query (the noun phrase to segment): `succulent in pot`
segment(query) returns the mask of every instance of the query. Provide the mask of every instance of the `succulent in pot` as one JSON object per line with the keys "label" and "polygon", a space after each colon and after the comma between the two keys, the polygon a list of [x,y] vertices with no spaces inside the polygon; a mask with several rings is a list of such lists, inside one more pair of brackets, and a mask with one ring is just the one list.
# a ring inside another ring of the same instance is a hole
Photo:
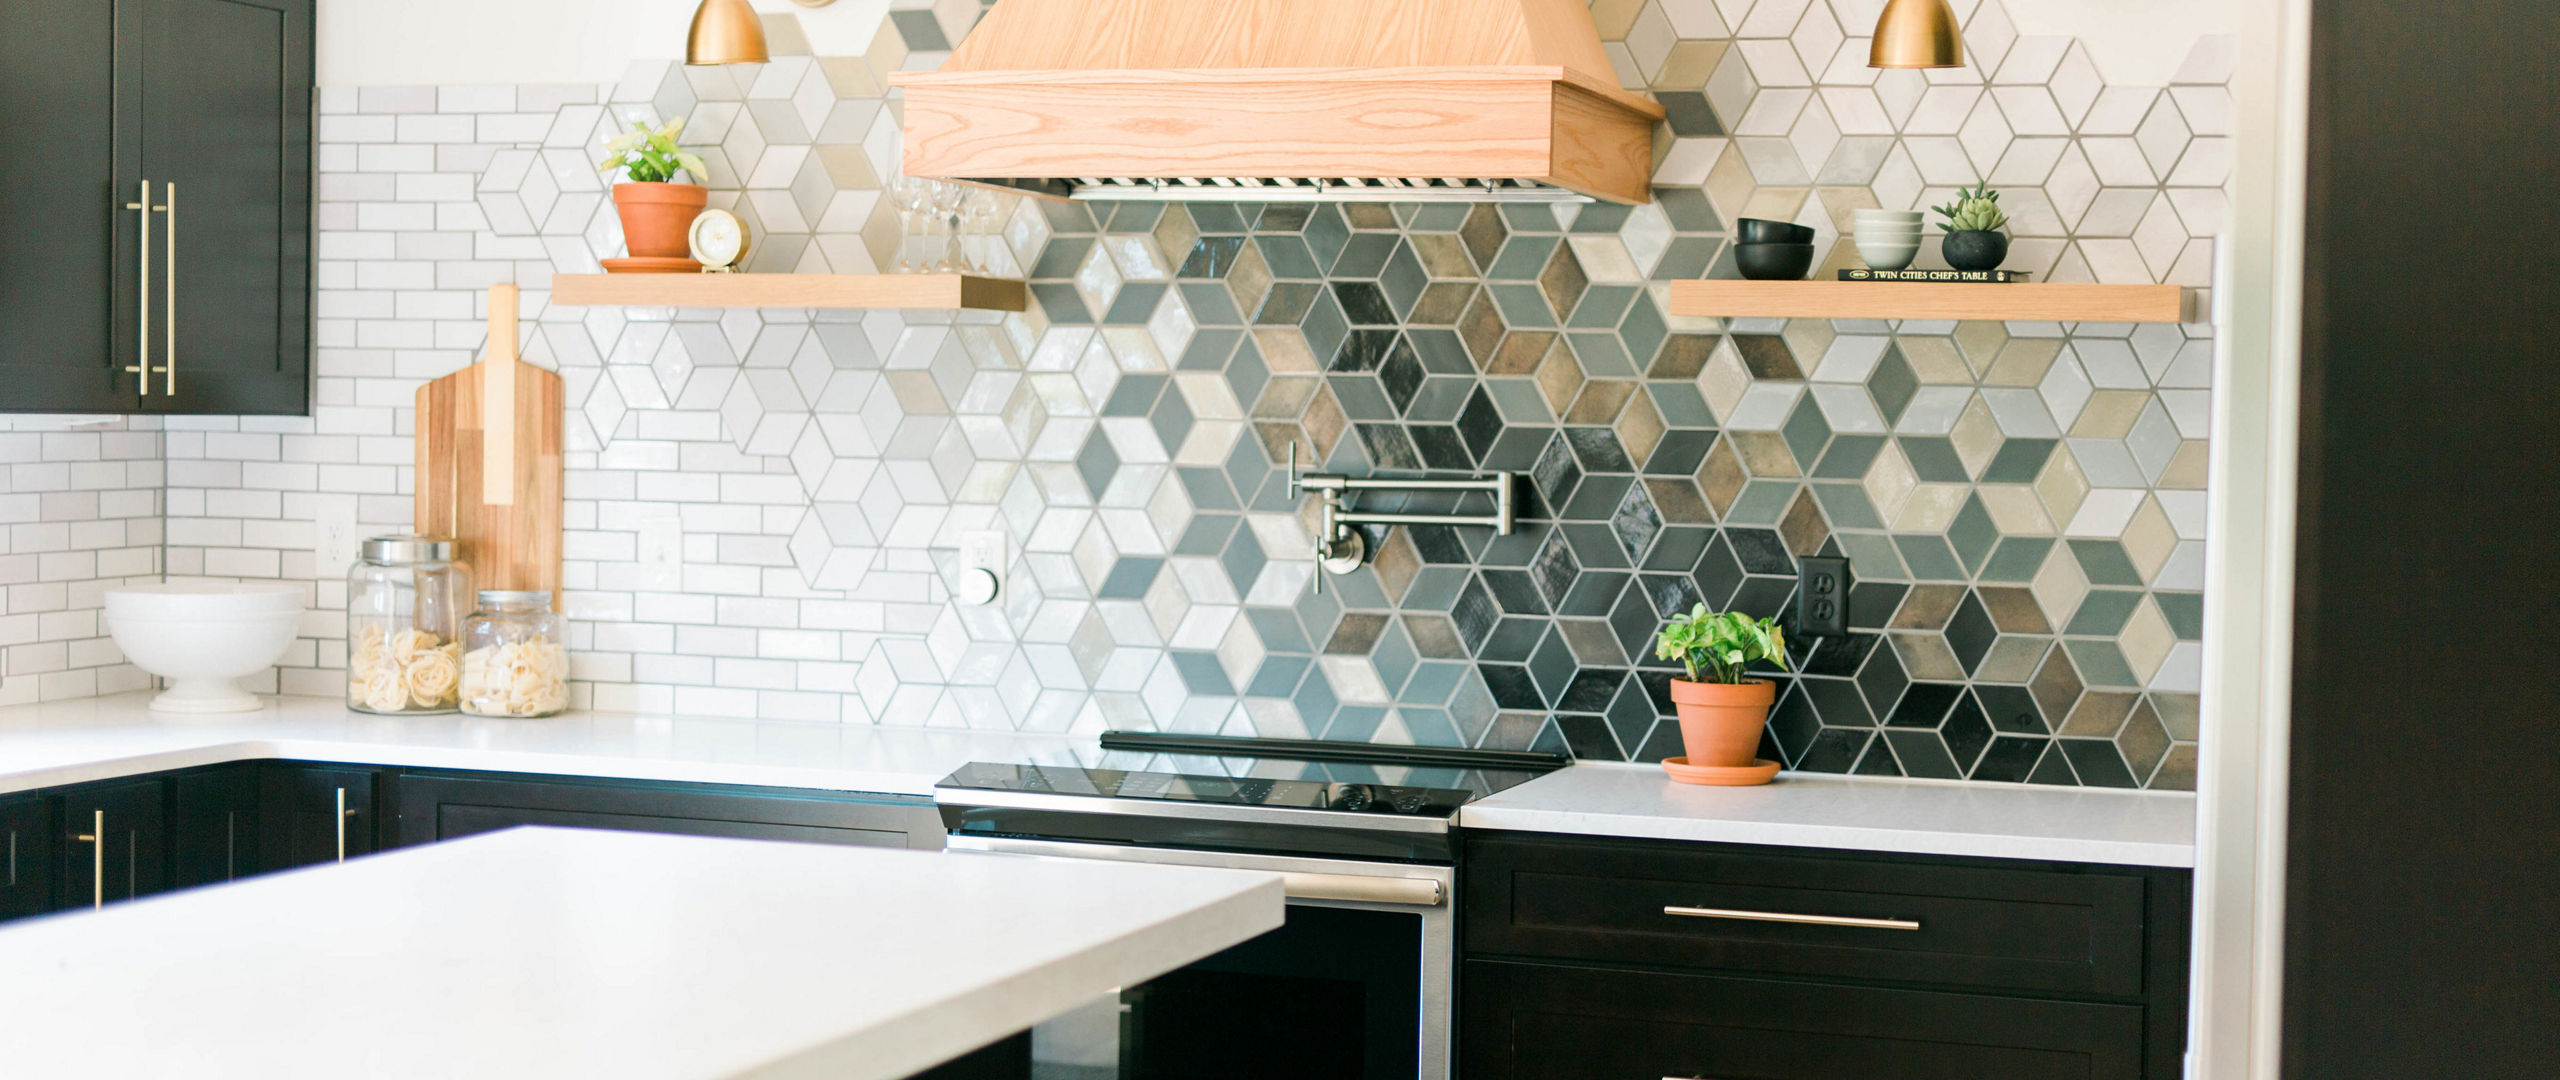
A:
{"label": "succulent in pot", "polygon": [[1942,255],[1952,269],[1963,271],[1987,271],[1997,269],[2005,259],[2010,240],[2002,230],[2009,221],[1998,205],[1999,194],[1983,185],[1971,189],[1959,188],[1955,202],[1931,209],[1946,218],[1947,234],[1942,244]]}
{"label": "succulent in pot", "polygon": [[690,252],[688,233],[692,222],[707,204],[707,189],[698,184],[672,182],[682,172],[700,180],[708,171],[701,157],[681,149],[676,140],[684,126],[684,118],[676,117],[655,130],[639,120],[606,144],[612,156],[599,163],[599,173],[624,172],[629,181],[614,185],[613,194],[630,255],[636,258],[687,258]]}
{"label": "succulent in pot", "polygon": [[1689,767],[1740,768],[1754,766],[1776,687],[1772,682],[1747,677],[1752,664],[1764,662],[1786,671],[1786,641],[1775,619],[1755,619],[1738,612],[1713,613],[1700,603],[1689,614],[1671,619],[1657,634],[1657,656],[1681,662],[1687,677],[1671,679],[1670,686]]}

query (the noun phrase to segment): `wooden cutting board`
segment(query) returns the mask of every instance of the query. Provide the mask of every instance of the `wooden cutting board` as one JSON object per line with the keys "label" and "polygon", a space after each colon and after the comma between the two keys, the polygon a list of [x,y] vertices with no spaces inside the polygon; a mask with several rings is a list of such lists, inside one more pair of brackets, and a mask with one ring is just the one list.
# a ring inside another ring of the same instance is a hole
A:
{"label": "wooden cutting board", "polygon": [[553,590],[560,588],[562,551],[564,386],[559,375],[522,363],[518,356],[518,291],[515,285],[491,287],[488,346],[484,361],[424,385],[417,391],[415,429],[415,520],[418,533],[455,539],[458,556],[470,564],[477,589]]}

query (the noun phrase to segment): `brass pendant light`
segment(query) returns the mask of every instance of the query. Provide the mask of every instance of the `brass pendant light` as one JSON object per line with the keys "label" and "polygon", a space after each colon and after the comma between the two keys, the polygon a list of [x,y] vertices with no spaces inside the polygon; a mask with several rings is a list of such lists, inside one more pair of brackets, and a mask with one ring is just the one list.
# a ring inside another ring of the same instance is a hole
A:
{"label": "brass pendant light", "polygon": [[1880,17],[1873,36],[1869,64],[1870,68],[1952,68],[1964,66],[1963,44],[1957,19],[1946,0],[1890,0]]}
{"label": "brass pendant light", "polygon": [[746,0],[702,0],[693,18],[688,39],[686,64],[691,65],[716,65],[768,62],[769,53],[760,18]]}

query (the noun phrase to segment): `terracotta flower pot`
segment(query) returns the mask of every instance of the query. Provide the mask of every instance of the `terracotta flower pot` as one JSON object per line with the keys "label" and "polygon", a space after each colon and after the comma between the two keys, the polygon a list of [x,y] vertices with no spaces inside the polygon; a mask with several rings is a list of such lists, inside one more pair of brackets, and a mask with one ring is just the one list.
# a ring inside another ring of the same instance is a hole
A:
{"label": "terracotta flower pot", "polygon": [[688,235],[691,224],[707,204],[707,188],[698,185],[667,183],[620,183],[612,189],[630,256],[638,258],[689,258],[690,251]]}
{"label": "terracotta flower pot", "polygon": [[1775,701],[1775,684],[1759,679],[1737,684],[1706,683],[1674,678],[1669,684],[1689,764],[1697,767],[1747,767],[1755,762],[1769,710]]}

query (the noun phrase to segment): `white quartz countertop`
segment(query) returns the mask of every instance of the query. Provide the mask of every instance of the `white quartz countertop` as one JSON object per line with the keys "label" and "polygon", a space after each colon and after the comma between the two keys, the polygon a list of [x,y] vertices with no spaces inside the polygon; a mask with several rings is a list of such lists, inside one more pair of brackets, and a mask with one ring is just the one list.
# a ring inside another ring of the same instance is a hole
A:
{"label": "white quartz countertop", "polygon": [[1071,763],[1093,752],[1093,740],[1052,735],[814,723],[587,713],[540,719],[494,719],[463,716],[386,717],[353,712],[336,698],[270,697],[264,711],[221,717],[173,717],[149,712],[147,692],[0,709],[0,793],[241,760],[267,758],[396,766],[928,795],[934,782],[970,760]]}
{"label": "white quartz countertop", "polygon": [[1709,787],[1674,783],[1656,766],[1584,764],[1557,771],[1470,804],[1461,811],[1460,824],[1469,828],[2146,866],[2193,867],[2196,805],[2193,795],[2042,786],[1973,784],[1789,773],[1761,787]]}
{"label": "white quartz countertop", "polygon": [[777,1077],[896,1080],[1281,925],[1283,892],[1277,875],[1144,864],[934,853],[579,830],[517,829],[0,928],[0,1037],[11,1075],[107,1077],[648,1078]]}

